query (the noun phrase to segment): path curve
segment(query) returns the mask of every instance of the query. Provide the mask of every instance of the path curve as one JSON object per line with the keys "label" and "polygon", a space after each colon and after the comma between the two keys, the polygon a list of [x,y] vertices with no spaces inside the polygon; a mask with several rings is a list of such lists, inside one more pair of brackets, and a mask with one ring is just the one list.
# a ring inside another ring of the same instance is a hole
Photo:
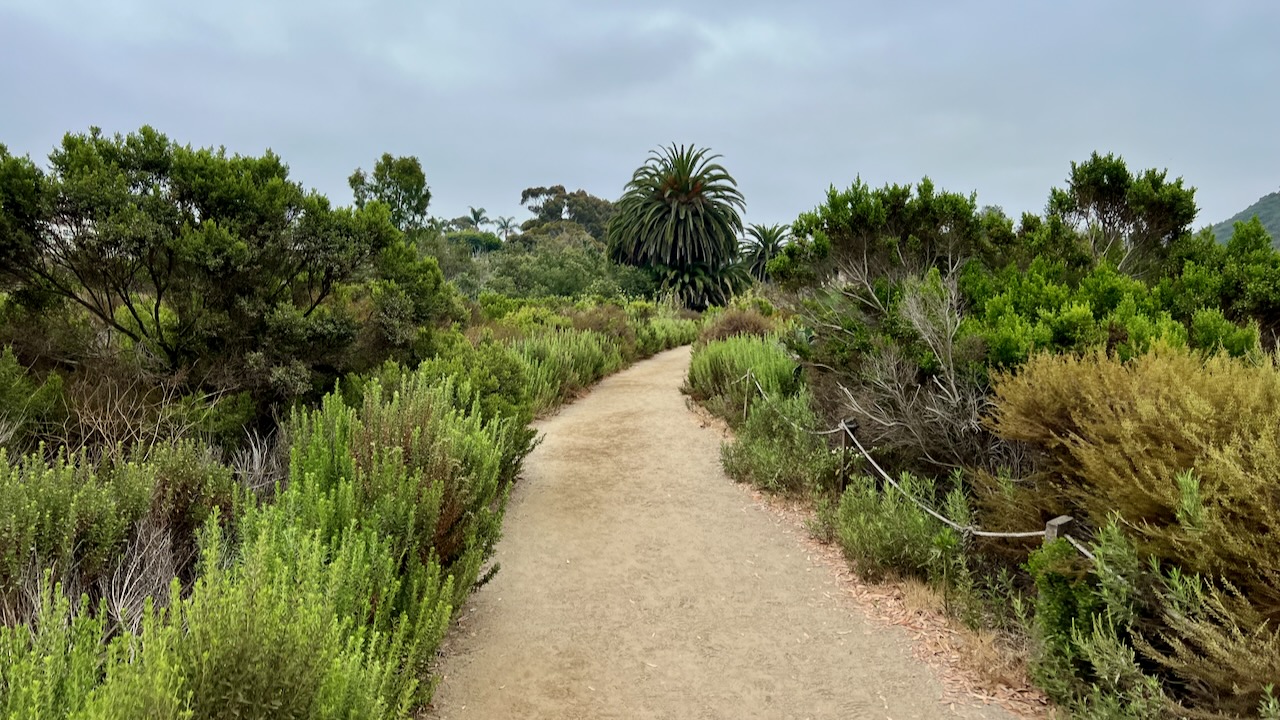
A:
{"label": "path curve", "polygon": [[537,426],[545,435],[513,492],[497,554],[502,570],[462,608],[439,669],[442,676],[429,716],[440,720],[708,718],[830,719],[869,718],[1012,718],[1000,708],[951,706],[934,672],[911,656],[906,631],[870,622],[846,596],[829,568],[809,559],[797,538],[783,530],[778,519],[723,474],[719,462],[720,434],[702,427],[679,391],[689,359],[688,347],[663,353],[603,381],[588,395]]}

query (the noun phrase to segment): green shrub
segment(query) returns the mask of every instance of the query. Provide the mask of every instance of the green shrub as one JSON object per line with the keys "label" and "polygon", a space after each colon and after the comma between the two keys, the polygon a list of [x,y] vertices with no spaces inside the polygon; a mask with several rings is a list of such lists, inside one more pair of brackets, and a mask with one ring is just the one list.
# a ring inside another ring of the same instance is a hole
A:
{"label": "green shrub", "polygon": [[525,333],[539,333],[554,329],[567,329],[573,327],[574,323],[570,318],[560,314],[545,306],[527,305],[505,315],[500,321],[503,324],[520,330]]}
{"label": "green shrub", "polygon": [[130,462],[99,470],[82,455],[60,455],[48,461],[35,454],[13,460],[0,449],[0,603],[9,615],[21,618],[34,607],[24,609],[24,590],[38,579],[45,568],[54,568],[58,579],[80,589],[89,586],[113,571],[127,544],[135,524],[149,511],[156,482],[153,466]]}
{"label": "green shrub", "polygon": [[[279,501],[304,503],[293,510],[307,526],[322,531],[325,539],[335,538],[353,521],[393,539],[396,556],[425,567],[437,562],[457,577],[455,585],[463,595],[477,579],[496,542],[506,496],[501,477],[505,437],[502,424],[484,424],[479,417],[454,407],[452,380],[438,385],[430,376],[410,375],[390,394],[375,382],[366,388],[360,409],[351,409],[337,394],[327,396],[320,409],[295,412],[291,433],[294,440],[288,494]],[[354,495],[333,508],[325,498],[352,484]]]}
{"label": "green shrub", "polygon": [[[373,578],[368,567],[344,565],[351,557],[340,544],[331,563],[326,561],[329,548],[295,527],[272,527],[275,533],[254,529],[255,534],[240,551],[240,562],[225,566],[224,549],[216,535],[206,540],[200,576],[189,598],[174,603],[174,622],[185,631],[174,652],[177,668],[194,717],[236,719],[311,718],[337,712],[377,718],[382,707],[377,677],[381,658],[367,658],[360,626],[351,622],[341,606],[348,583],[366,584]],[[102,694],[115,695],[117,679],[109,677]],[[373,541],[365,553],[391,550]],[[324,707],[333,699],[341,699],[341,707]],[[365,562],[378,563],[377,555],[364,555]],[[139,642],[145,647],[149,639],[144,632]],[[368,650],[380,650],[377,640]]]}
{"label": "green shrub", "polygon": [[1085,691],[1062,701],[1070,710],[1072,717],[1084,720],[1161,720],[1170,716],[1173,709],[1158,679],[1143,672],[1132,648],[1119,636],[1116,628],[1102,616],[1094,616],[1090,632],[1077,628],[1073,633],[1073,640],[1081,658],[1092,667],[1094,680]]}
{"label": "green shrub", "polygon": [[89,613],[86,599],[74,604],[66,597],[61,585],[54,585],[47,573],[41,584],[37,607],[30,623],[10,624],[9,619],[0,623],[0,717],[59,720],[79,711],[99,680],[102,666],[102,644],[105,631],[105,613]]}
{"label": "green shrub", "polygon": [[775,339],[750,336],[740,336],[713,342],[694,350],[684,389],[694,399],[705,404],[709,409],[734,423],[744,422],[753,402],[759,401],[761,388],[770,399],[793,396],[800,391],[801,384],[795,363]]}
{"label": "green shrub", "polygon": [[[880,491],[872,479],[864,475],[853,478],[842,496],[836,515],[836,535],[845,554],[861,574],[873,581],[889,575],[912,576],[926,578],[939,559],[939,549],[959,544],[953,531],[923,511],[899,491],[891,489]],[[900,479],[903,489],[914,497],[927,503],[933,501],[934,487],[932,481],[904,473]]]}
{"label": "green shrub", "polygon": [[624,363],[618,347],[607,336],[591,331],[569,331],[561,330],[528,337],[513,344],[513,349],[528,365],[534,413],[540,415],[552,409],[574,394],[622,367]]}
{"label": "green shrub", "polygon": [[637,328],[637,352],[640,357],[647,357],[665,350],[693,343],[698,338],[699,326],[696,321],[685,318],[658,316],[644,322]]}
{"label": "green shrub", "polygon": [[1244,357],[1261,351],[1259,327],[1254,323],[1242,327],[1227,320],[1219,310],[1206,308],[1196,311],[1191,322],[1190,331],[1191,346],[1211,352],[1223,351],[1234,357]]}
{"label": "green shrub", "polygon": [[154,448],[145,462],[154,483],[150,500],[150,517],[167,531],[176,569],[184,579],[190,577],[188,572],[197,556],[197,534],[216,512],[223,519],[234,519],[237,502],[237,485],[233,472],[214,457],[213,451],[194,442],[187,441]]}
{"label": "green shrub", "polygon": [[1040,647],[1033,669],[1037,684],[1044,689],[1057,701],[1066,703],[1078,696],[1091,676],[1086,671],[1087,666],[1077,642],[1078,633],[1092,634],[1094,614],[1100,607],[1090,584],[1087,564],[1066,540],[1059,540],[1032,551],[1027,562],[1027,570],[1036,586],[1034,626],[1036,638]]}
{"label": "green shrub", "polygon": [[37,382],[18,361],[12,348],[6,347],[0,354],[0,447],[26,449],[33,444],[34,440],[46,434],[61,415],[65,414],[62,396],[62,381],[60,376],[51,373],[41,382]]}
{"label": "green shrub", "polygon": [[651,274],[642,269],[619,265],[610,261],[601,245],[585,234],[573,233],[561,238],[543,237],[533,241],[530,248],[516,242],[509,243],[497,252],[486,254],[479,261],[485,292],[524,297],[557,296],[567,297],[592,295],[613,298],[628,295],[651,295],[656,288]]}
{"label": "green shrub", "polygon": [[765,490],[780,491],[828,490],[832,488],[838,476],[840,459],[831,452],[824,438],[812,434],[818,427],[818,422],[810,406],[811,399],[806,391],[794,397],[783,397],[755,404],[733,440],[722,447],[722,462],[727,473],[736,480],[750,483]]}

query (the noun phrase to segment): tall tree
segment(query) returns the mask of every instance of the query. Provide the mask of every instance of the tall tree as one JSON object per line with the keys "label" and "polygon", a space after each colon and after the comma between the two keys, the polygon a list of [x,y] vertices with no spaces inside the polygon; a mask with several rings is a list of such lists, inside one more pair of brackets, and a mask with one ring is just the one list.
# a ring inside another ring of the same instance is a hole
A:
{"label": "tall tree", "polygon": [[846,190],[828,189],[826,204],[800,215],[792,226],[793,240],[783,248],[779,261],[773,263],[773,279],[793,286],[822,285],[832,281],[855,289],[871,303],[880,301],[877,278],[890,278],[896,281],[921,274],[935,266],[947,277],[959,271],[967,260],[979,253],[983,227],[974,196],[941,191],[926,177],[915,186],[891,184],[873,189],[859,178]]}
{"label": "tall tree", "polygon": [[356,208],[363,208],[370,200],[385,203],[390,210],[392,223],[402,231],[414,230],[422,227],[427,217],[427,209],[431,196],[420,161],[414,156],[396,157],[385,152],[376,163],[371,177],[359,168],[349,177],[348,182],[353,191]]}
{"label": "tall tree", "polygon": [[1182,177],[1169,181],[1167,171],[1150,169],[1136,175],[1130,172],[1122,158],[1112,154],[1100,155],[1095,151],[1086,162],[1072,163],[1067,188],[1052,190],[1048,204],[1049,215],[1061,218],[1079,231],[1094,256],[1108,259],[1124,272],[1142,274],[1161,262],[1174,241],[1187,234],[1198,212],[1194,200],[1195,188],[1184,187]]}
{"label": "tall tree", "polygon": [[488,217],[485,208],[469,207],[469,211],[468,218],[472,227],[478,230],[482,229],[484,226],[493,224],[493,220]]}
{"label": "tall tree", "polygon": [[737,267],[738,239],[743,229],[740,213],[746,205],[734,179],[707,149],[674,144],[651,152],[648,161],[635,171],[618,204],[618,212],[608,224],[608,238],[611,255],[619,262],[652,268],[670,289],[675,290],[689,304],[696,307],[728,299],[746,275]]}
{"label": "tall tree", "polygon": [[400,239],[386,206],[377,202],[360,209],[332,208],[327,199],[289,179],[286,163],[269,151],[261,157],[229,156],[224,151],[179,145],[148,126],[128,136],[105,136],[96,127],[86,134],[68,134],[50,156],[48,173],[27,160],[0,150],[0,269],[21,297],[58,297],[82,307],[96,322],[148,350],[166,369],[208,379],[221,387],[245,387],[250,365],[273,382],[310,389],[310,365],[332,367],[356,333],[353,321],[329,310],[326,301],[340,285],[373,272],[377,258]]}
{"label": "tall tree", "polygon": [[567,220],[578,224],[589,234],[598,240],[605,240],[608,223],[618,210],[613,202],[594,196],[581,189],[568,193],[562,184],[548,187],[536,187],[524,189],[521,196],[521,204],[534,214],[535,218],[525,224],[527,229],[534,229],[538,226]]}
{"label": "tall tree", "polygon": [[515,224],[515,218],[510,216],[499,216],[495,223],[495,228],[502,236],[504,243],[517,228]]}
{"label": "tall tree", "polygon": [[770,260],[779,255],[789,239],[790,226],[782,224],[768,225],[751,224],[747,227],[746,236],[740,246],[742,258],[752,276],[761,283],[770,280],[767,266]]}

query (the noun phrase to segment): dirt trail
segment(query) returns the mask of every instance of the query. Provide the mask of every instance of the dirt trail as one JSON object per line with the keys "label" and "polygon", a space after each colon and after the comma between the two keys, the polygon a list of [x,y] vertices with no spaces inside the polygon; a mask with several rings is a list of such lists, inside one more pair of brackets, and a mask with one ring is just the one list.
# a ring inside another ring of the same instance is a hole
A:
{"label": "dirt trail", "polygon": [[528,718],[759,718],[781,719],[921,718],[1012,718],[999,708],[950,706],[933,671],[912,657],[905,631],[871,622],[848,600],[827,567],[809,560],[797,538],[783,530],[778,519],[725,476],[719,465],[720,434],[702,427],[679,391],[690,354],[687,348],[664,353],[603,381],[586,397],[539,424],[546,439],[527,461],[526,474],[514,491],[498,553],[501,572],[463,608],[440,670],[443,676],[430,716],[442,720]]}

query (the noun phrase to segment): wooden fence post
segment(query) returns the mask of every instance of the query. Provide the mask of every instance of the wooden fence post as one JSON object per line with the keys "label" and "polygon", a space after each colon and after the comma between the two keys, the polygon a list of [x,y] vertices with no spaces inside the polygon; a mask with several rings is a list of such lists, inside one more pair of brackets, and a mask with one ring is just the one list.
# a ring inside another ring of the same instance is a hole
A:
{"label": "wooden fence post", "polygon": [[1071,516],[1062,515],[1051,520],[1046,523],[1044,541],[1047,544],[1057,540],[1065,535],[1065,531],[1074,520]]}

